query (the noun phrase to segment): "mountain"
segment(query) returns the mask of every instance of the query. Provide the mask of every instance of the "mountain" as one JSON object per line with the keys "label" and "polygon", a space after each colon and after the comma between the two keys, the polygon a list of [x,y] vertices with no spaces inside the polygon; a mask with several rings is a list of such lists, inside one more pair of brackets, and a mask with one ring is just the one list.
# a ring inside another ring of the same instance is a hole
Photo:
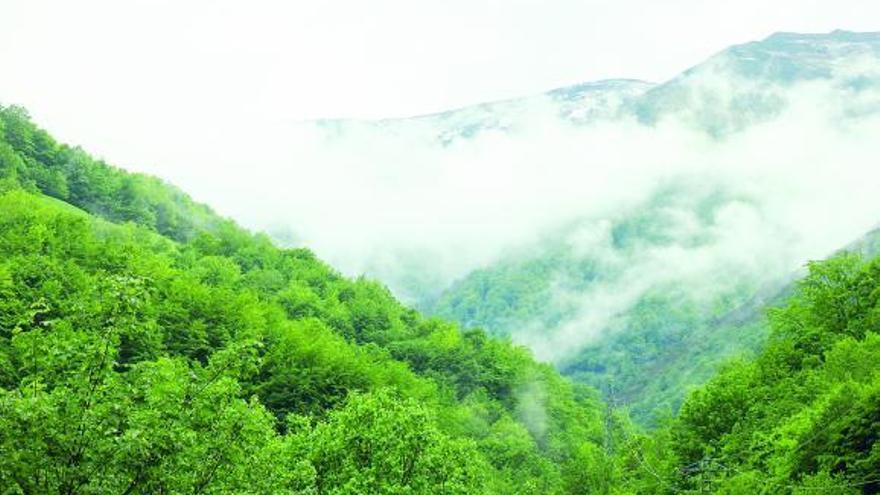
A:
{"label": "mountain", "polygon": [[683,117],[690,123],[712,134],[731,132],[776,116],[785,108],[791,97],[787,91],[803,83],[828,82],[835,90],[855,97],[843,111],[847,113],[862,114],[880,111],[876,95],[879,78],[877,60],[880,56],[880,33],[838,31],[825,34],[776,33],[763,40],[730,47],[668,81],[659,84],[630,79],[611,79],[582,83],[555,89],[539,95],[480,104],[434,114],[403,118],[358,121],[331,119],[316,121],[319,126],[331,132],[340,133],[353,126],[377,128],[390,133],[427,134],[447,145],[461,139],[472,139],[486,132],[514,132],[536,117],[557,116],[570,123],[584,125],[610,120],[634,118],[645,124],[655,124],[667,117]]}
{"label": "mountain", "polygon": [[[831,186],[833,161],[846,160],[839,175],[856,185],[870,168],[871,145],[880,111],[880,33],[833,32],[825,34],[777,33],[765,39],[728,48],[671,80],[657,84],[623,79],[581,84],[522,99],[495,102],[419,117],[373,121],[323,121],[318,126],[341,145],[348,135],[363,132],[373,140],[445,149],[426,155],[441,168],[464,156],[497,174],[504,174],[508,153],[489,151],[495,142],[521,145],[525,157],[511,166],[545,168],[548,175],[587,170],[573,181],[595,178],[596,184],[584,183],[583,201],[572,185],[570,202],[583,202],[530,229],[530,240],[511,242],[451,277],[435,271],[437,256],[385,250],[381,259],[365,264],[365,271],[388,284],[398,295],[426,312],[514,339],[576,380],[598,387],[609,401],[630,407],[637,420],[650,425],[655,411],[676,410],[689,389],[707,380],[728,357],[757,352],[766,340],[763,306],[799,275],[805,262],[827,256],[877,225],[880,214],[852,199],[849,212],[833,218],[825,213],[848,199],[817,196],[851,186]],[[640,178],[652,186],[615,195],[626,197],[597,207],[588,200],[593,194],[601,204],[605,169],[623,168],[606,189]],[[815,207],[815,221],[824,216],[825,226],[801,225],[791,211]],[[852,132],[861,132],[864,150],[857,155],[840,154],[856,141]],[[566,140],[541,141],[546,134],[565,134]],[[659,165],[641,166],[636,162],[653,160]],[[860,218],[845,226],[839,218]]]}
{"label": "mountain", "polygon": [[646,92],[631,108],[639,120],[646,123],[654,123],[670,115],[678,116],[714,135],[736,131],[778,116],[797,95],[791,89],[826,84],[846,100],[840,112],[845,115],[862,115],[880,111],[877,91],[880,74],[877,61],[880,56],[880,33],[861,33],[835,31],[828,34],[777,33],[763,40],[731,47],[675,78]]}
{"label": "mountain", "polygon": [[[591,388],[573,383],[508,340],[421,314],[397,301],[385,287],[365,278],[347,279],[304,248],[282,249],[264,235],[252,234],[159,179],[125,172],[55,140],[16,106],[0,108],[0,453],[0,486],[4,493],[115,493],[468,494],[879,493],[880,460],[880,262],[876,230],[824,262],[811,262],[800,280],[783,286],[763,285],[742,265],[726,266],[704,249],[731,228],[731,211],[743,211],[749,198],[687,182],[667,183],[642,202],[612,211],[606,218],[579,218],[485,272],[483,285],[465,281],[478,299],[494,293],[501,308],[476,306],[468,318],[503,327],[514,317],[541,315],[542,328],[581,314],[583,306],[544,296],[549,287],[627,311],[626,318],[606,320],[626,328],[606,334],[636,367],[670,350],[669,335],[709,353],[713,344],[743,345],[734,336],[767,310],[755,356],[728,361],[704,386],[695,387],[674,415],[661,418],[650,432],[633,425],[613,392],[606,407]],[[649,267],[669,251],[678,264],[701,268],[682,279],[680,271],[631,270],[632,265]],[[759,257],[758,269],[778,265],[771,251],[752,251],[742,259]],[[651,369],[654,379],[680,380],[673,369]],[[565,354],[576,357],[584,350],[573,345]],[[810,218],[807,226],[822,226],[822,217]],[[615,306],[622,296],[635,305]]]}
{"label": "mountain", "polygon": [[[714,243],[719,212],[743,199],[721,188],[714,191],[688,191],[687,182],[680,182],[648,199],[632,210],[594,221],[582,220],[592,235],[607,235],[603,244],[574,253],[571,240],[585,226],[574,223],[545,240],[542,247],[527,250],[468,275],[427,306],[431,312],[500,334],[527,333],[520,341],[539,348],[549,342],[560,348],[572,333],[592,332],[603,337],[580,339],[587,344],[580,349],[545,354],[568,375],[601,388],[608,399],[632,406],[635,416],[645,421],[658,406],[676,408],[688,389],[706,380],[727,357],[760,349],[766,334],[760,307],[751,301],[764,299],[780,290],[796,273],[769,267],[756,270],[723,261],[704,277],[635,282],[627,278],[634,265],[663,249],[676,248],[696,253]],[[799,96],[797,92],[829,86],[843,102],[834,117],[855,120],[880,111],[880,34],[836,32],[826,35],[775,34],[765,40],[730,48],[668,82],[653,87],[628,103],[626,110],[647,126],[673,117],[717,137],[774,119]],[[608,309],[608,297],[593,298],[593,293],[611,290],[622,294],[643,282],[637,294]],[[697,221],[699,227],[689,235],[681,238],[675,233]],[[714,281],[718,292],[707,297],[701,286]],[[561,332],[564,336],[559,342],[548,337]],[[748,198],[760,209],[761,198]],[[728,270],[718,282],[719,269]],[[592,312],[590,304],[601,306]]]}
{"label": "mountain", "polygon": [[617,116],[637,98],[654,86],[650,82],[628,79],[613,79],[586,83],[555,89],[543,94],[523,98],[497,101],[431,114],[407,118],[356,121],[350,120],[326,119],[314,122],[318,127],[330,134],[346,133],[353,127],[362,127],[391,134],[424,135],[445,145],[450,145],[461,139],[467,140],[488,132],[516,132],[527,120],[539,115],[559,118],[577,125]]}

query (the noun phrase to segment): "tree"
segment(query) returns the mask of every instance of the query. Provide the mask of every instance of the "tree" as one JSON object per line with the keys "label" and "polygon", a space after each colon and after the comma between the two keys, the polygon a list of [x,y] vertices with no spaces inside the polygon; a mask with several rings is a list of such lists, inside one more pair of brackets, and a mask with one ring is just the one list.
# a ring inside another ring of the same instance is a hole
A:
{"label": "tree", "polygon": [[470,442],[451,439],[439,431],[428,409],[411,400],[400,400],[390,390],[380,390],[371,394],[357,394],[351,397],[343,409],[331,413],[327,421],[318,424],[311,430],[298,434],[307,436],[307,442],[314,447],[309,454],[316,473],[316,485],[319,494],[377,494],[473,494],[482,492],[484,466],[480,465],[479,458]]}

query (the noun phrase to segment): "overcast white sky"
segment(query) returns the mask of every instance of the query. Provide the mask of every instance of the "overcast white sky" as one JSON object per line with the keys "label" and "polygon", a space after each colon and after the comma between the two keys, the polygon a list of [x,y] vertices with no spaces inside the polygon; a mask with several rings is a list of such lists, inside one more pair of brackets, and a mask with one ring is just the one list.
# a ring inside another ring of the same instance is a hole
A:
{"label": "overcast white sky", "polygon": [[581,81],[620,77],[662,81],[731,44],[762,38],[775,31],[880,30],[880,3],[875,0],[431,0],[235,0],[0,0],[0,102],[25,104],[41,122],[88,146],[93,136],[76,131],[86,119],[96,119],[125,128],[132,119],[157,123],[175,116],[210,120],[219,116],[247,116],[258,119],[306,119],[322,117],[386,117],[430,112],[481,101],[533,93]]}

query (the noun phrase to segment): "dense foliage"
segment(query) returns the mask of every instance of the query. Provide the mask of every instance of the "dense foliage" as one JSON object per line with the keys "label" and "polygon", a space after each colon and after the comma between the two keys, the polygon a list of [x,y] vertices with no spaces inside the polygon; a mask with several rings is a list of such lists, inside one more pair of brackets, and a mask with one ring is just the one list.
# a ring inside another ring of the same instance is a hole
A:
{"label": "dense foliage", "polygon": [[630,435],[632,466],[625,483],[656,493],[802,494],[811,493],[850,494],[880,492],[880,336],[877,332],[880,304],[880,257],[866,262],[857,254],[842,254],[828,261],[810,264],[810,274],[798,284],[797,292],[785,306],[771,311],[770,322],[772,332],[769,343],[756,359],[731,361],[714,379],[688,396],[676,418],[669,420],[649,437]]}
{"label": "dense foliage", "polygon": [[800,282],[797,295],[784,307],[771,312],[772,338],[767,347],[755,361],[734,363],[686,401],[672,430],[673,447],[686,474],[680,483],[687,488],[707,487],[730,493],[776,493],[790,490],[797,493],[821,490],[826,493],[880,493],[880,336],[877,332],[880,312],[880,257],[868,262],[852,254],[810,265],[810,274]]}
{"label": "dense foliage", "polygon": [[213,228],[219,220],[206,206],[193,202],[186,194],[154,177],[126,172],[95,159],[80,149],[57,143],[47,132],[33,125],[24,109],[14,106],[0,107],[0,190],[15,184],[33,191],[38,190],[47,195],[64,201],[109,220],[119,222],[129,221],[146,226],[176,240],[188,240],[200,231]]}

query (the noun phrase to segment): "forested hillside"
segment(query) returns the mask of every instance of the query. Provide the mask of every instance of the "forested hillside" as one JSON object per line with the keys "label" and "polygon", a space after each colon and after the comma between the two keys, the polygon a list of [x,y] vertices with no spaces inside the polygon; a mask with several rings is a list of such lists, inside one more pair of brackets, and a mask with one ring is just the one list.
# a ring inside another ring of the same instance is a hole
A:
{"label": "forested hillside", "polygon": [[476,493],[587,493],[599,486],[582,482],[592,476],[601,482],[611,462],[602,450],[604,411],[592,391],[569,384],[549,366],[536,363],[526,351],[478,330],[462,332],[453,324],[426,318],[398,304],[382,286],[364,279],[346,280],[305,250],[280,250],[264,237],[252,235],[156,179],[128,174],[54,141],[31,123],[23,109],[2,108],[0,229],[0,421],[0,482],[4,493]]}
{"label": "forested hillside", "polygon": [[[762,286],[751,271],[716,265],[703,272],[700,265],[725,233],[718,219],[736,201],[717,191],[695,192],[692,187],[669,187],[649,200],[604,220],[585,220],[561,228],[534,246],[522,249],[495,265],[476,271],[454,285],[426,309],[431,313],[500,335],[511,335],[537,350],[539,356],[555,363],[564,374],[601,390],[608,402],[629,406],[634,418],[648,425],[666,410],[676,410],[689,388],[702,383],[714,374],[716,365],[729,357],[759,349],[768,333],[760,315],[765,302],[775,297],[782,284]],[[680,264],[691,262],[689,275],[687,267],[664,270],[663,257],[670,252],[680,252]]]}
{"label": "forested hillside", "polygon": [[385,287],[365,279],[347,280],[303,249],[279,249],[263,236],[251,234],[156,179],[126,173],[54,140],[31,123],[23,109],[8,107],[0,110],[0,479],[0,494],[186,493],[417,494],[760,493],[879,493],[880,481],[880,262],[849,253],[812,265],[787,302],[769,312],[769,342],[754,359],[735,360],[705,386],[689,394],[677,416],[666,416],[650,433],[631,426],[626,409],[604,406],[592,388],[573,384],[510,342],[417,313],[395,301]]}
{"label": "forested hillside", "polygon": [[669,430],[670,450],[676,453],[676,471],[682,478],[675,485],[678,489],[730,493],[880,493],[880,336],[877,332],[880,313],[880,259],[866,261],[854,254],[842,254],[828,261],[810,265],[810,274],[798,284],[797,293],[785,307],[770,311],[771,340],[756,360],[733,362],[704,387],[690,396]]}

